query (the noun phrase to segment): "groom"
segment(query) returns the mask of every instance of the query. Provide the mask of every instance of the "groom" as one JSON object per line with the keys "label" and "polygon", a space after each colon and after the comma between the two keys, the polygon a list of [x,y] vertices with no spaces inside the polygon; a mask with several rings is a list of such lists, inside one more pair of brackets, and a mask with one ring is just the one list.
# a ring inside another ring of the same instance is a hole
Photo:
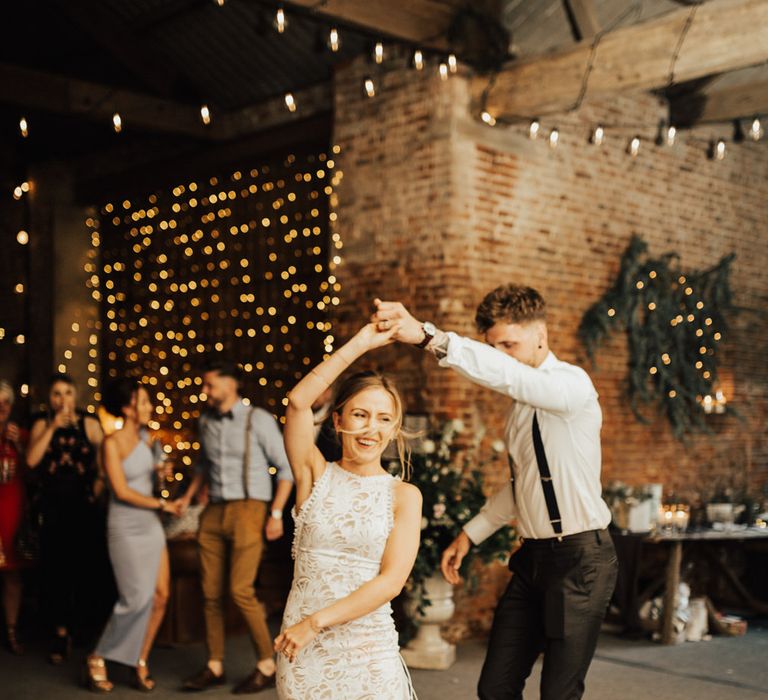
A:
{"label": "groom", "polygon": [[541,687],[541,700],[575,700],[583,696],[585,677],[595,650],[600,627],[615,584],[618,563],[607,527],[612,516],[601,497],[601,412],[596,391],[584,370],[559,360],[549,349],[544,300],[535,289],[506,284],[485,295],[475,315],[477,330],[484,335],[485,344],[416,320],[401,303],[376,300],[373,320],[382,331],[397,323],[402,327],[395,338],[433,353],[442,367],[450,367],[472,381],[511,398],[505,435],[512,479],[491,497],[443,554],[442,569],[447,581],[458,584],[460,563],[468,551],[513,519],[524,543],[509,563],[514,574],[497,607],[478,689],[480,700],[522,699],[525,682],[538,655],[544,653]]}

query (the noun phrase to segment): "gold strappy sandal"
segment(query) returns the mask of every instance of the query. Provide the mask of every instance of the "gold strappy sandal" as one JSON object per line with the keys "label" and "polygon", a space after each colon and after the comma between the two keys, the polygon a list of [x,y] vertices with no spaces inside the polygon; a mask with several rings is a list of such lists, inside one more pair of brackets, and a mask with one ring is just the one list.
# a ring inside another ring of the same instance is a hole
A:
{"label": "gold strappy sandal", "polygon": [[113,690],[113,684],[108,678],[104,659],[100,657],[91,655],[87,657],[85,671],[86,675],[85,682],[86,687],[92,692],[105,694]]}
{"label": "gold strappy sandal", "polygon": [[[134,688],[143,692],[150,692],[154,690],[156,683],[149,674],[146,660],[140,659],[137,664],[133,681]],[[146,670],[143,676],[141,670]]]}

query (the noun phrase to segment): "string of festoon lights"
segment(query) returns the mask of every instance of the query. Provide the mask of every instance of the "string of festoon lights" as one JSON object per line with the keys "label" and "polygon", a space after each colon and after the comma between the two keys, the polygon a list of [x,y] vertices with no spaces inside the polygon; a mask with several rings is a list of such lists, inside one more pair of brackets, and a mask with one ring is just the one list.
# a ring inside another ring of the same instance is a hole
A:
{"label": "string of festoon lights", "polygon": [[[584,137],[587,143],[595,147],[600,147],[606,144],[610,137],[622,140],[627,155],[634,159],[640,156],[645,146],[649,145],[673,147],[680,141],[680,129],[673,124],[660,121],[653,136],[643,135],[641,130],[647,128],[645,124],[612,124],[598,123],[592,126]],[[539,118],[533,118],[523,127],[519,127],[519,120],[504,120],[493,117],[487,110],[480,111],[480,120],[492,127],[502,124],[524,129],[529,139],[546,141],[553,151],[561,145],[563,131],[556,125],[546,128]],[[760,141],[765,134],[760,115],[756,115],[748,120],[749,127],[746,133],[741,119],[733,120],[733,135],[731,142],[735,144]],[[706,144],[707,157],[714,161],[724,161],[728,152],[727,141],[721,137],[705,138],[688,134],[685,141]]]}
{"label": "string of festoon lights", "polygon": [[[458,72],[458,57],[452,52],[440,52],[412,46],[409,54],[408,62],[412,69],[419,72],[428,70],[431,63],[436,63],[435,69],[441,80],[447,81],[451,75]],[[391,55],[394,46],[402,46],[402,42],[395,44],[380,40],[373,41],[370,50],[370,60],[373,65],[381,68]],[[275,9],[272,24],[272,30],[281,36],[290,30],[290,19],[283,6],[279,6]],[[329,26],[324,44],[331,53],[336,54],[342,49],[342,29],[338,26]],[[379,76],[372,73],[361,79],[361,91],[370,98],[375,97],[379,89]],[[199,119],[204,126],[210,126],[214,120],[213,110],[207,102],[199,105]],[[300,106],[294,92],[288,91],[283,94],[283,102],[286,110],[290,113],[296,113]],[[126,119],[118,110],[111,115],[111,127],[116,134],[121,134],[126,126]],[[21,116],[19,120],[19,132],[24,139],[30,136],[30,124],[27,116]],[[219,7],[224,7],[227,0],[212,0]],[[360,35],[363,30],[356,29],[355,34]]]}

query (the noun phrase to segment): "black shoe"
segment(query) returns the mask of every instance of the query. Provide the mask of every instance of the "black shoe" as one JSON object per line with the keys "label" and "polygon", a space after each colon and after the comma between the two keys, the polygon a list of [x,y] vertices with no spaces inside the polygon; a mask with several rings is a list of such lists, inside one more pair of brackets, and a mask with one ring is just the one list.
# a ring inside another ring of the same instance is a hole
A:
{"label": "black shoe", "polygon": [[269,676],[264,675],[260,670],[257,669],[240,683],[232,689],[232,694],[243,694],[256,693],[276,685],[276,672]]}
{"label": "black shoe", "polygon": [[225,674],[217,675],[207,666],[193,676],[185,680],[182,686],[182,690],[188,692],[196,692],[205,690],[210,687],[223,685],[226,681]]}

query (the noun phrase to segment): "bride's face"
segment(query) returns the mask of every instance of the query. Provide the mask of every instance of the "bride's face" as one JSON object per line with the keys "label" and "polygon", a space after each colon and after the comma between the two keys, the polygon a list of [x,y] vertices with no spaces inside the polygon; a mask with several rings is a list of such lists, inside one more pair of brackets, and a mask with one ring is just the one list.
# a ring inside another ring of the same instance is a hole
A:
{"label": "bride's face", "polygon": [[390,441],[394,438],[398,420],[396,404],[391,394],[381,387],[369,387],[352,396],[343,407],[341,413],[334,413],[334,424],[341,438],[342,452],[345,459],[357,462],[366,463],[379,460]]}

